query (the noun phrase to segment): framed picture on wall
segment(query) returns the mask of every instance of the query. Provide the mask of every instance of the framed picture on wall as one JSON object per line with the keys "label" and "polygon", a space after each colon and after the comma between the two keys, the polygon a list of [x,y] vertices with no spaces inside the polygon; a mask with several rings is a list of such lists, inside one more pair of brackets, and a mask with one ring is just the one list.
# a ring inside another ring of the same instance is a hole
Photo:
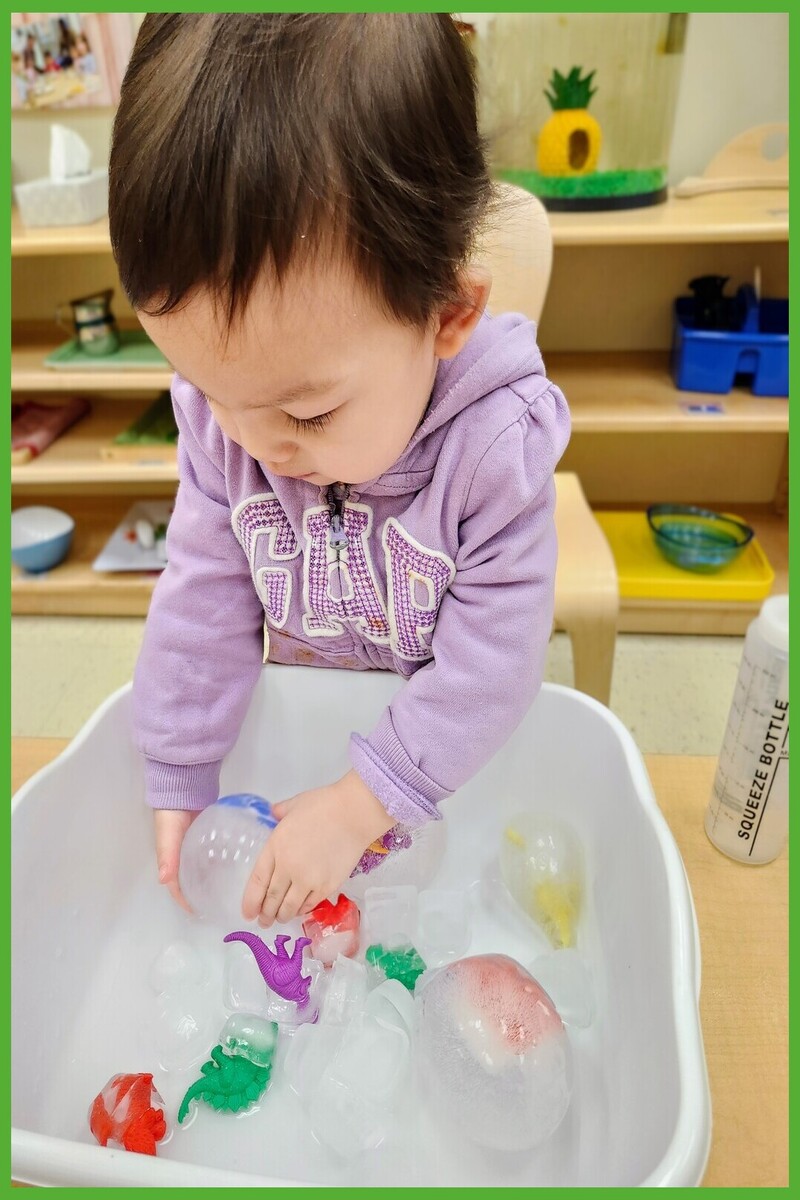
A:
{"label": "framed picture on wall", "polygon": [[53,108],[97,106],[113,106],[118,102],[120,85],[131,51],[135,34],[135,16],[130,13],[11,13],[12,108],[32,111]]}

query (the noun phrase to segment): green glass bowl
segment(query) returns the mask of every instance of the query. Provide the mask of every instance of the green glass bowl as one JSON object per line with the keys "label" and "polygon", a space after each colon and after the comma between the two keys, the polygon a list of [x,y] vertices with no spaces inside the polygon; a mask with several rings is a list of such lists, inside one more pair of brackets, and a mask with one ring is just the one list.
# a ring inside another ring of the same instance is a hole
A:
{"label": "green glass bowl", "polygon": [[658,504],[648,507],[647,518],[657,546],[668,561],[680,568],[699,573],[713,573],[729,565],[754,538],[754,530],[739,520],[711,510],[685,505]]}

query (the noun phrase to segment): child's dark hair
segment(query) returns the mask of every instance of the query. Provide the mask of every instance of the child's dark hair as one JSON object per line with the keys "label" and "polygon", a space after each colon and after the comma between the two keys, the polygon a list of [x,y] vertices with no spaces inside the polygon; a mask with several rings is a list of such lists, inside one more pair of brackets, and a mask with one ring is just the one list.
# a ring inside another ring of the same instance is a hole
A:
{"label": "child's dark hair", "polygon": [[210,288],[230,319],[240,315],[263,267],[280,283],[299,251],[343,257],[388,313],[410,324],[424,326],[439,307],[458,297],[458,273],[468,260],[493,192],[479,130],[472,58],[449,14],[168,14],[146,15],[123,84],[111,149],[109,206],[112,243],[124,288],[133,306],[159,315],[175,309],[197,286]]}

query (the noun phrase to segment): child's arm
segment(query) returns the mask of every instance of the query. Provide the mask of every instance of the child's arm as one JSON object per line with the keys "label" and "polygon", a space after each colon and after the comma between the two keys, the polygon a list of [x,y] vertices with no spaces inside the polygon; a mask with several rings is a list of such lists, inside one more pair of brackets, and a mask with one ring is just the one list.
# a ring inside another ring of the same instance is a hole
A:
{"label": "child's arm", "polygon": [[437,804],[476,774],[513,732],[539,691],[552,624],[557,547],[554,522],[555,490],[552,474],[568,440],[569,418],[563,395],[552,385],[495,439],[476,467],[462,510],[460,547],[456,561],[456,575],[442,602],[433,636],[434,661],[418,671],[398,693],[369,737],[352,736],[351,764],[394,819],[414,825],[438,816]]}
{"label": "child's arm", "polygon": [[177,377],[173,385],[173,400],[179,432],[178,453],[180,484],[167,535],[168,564],[155,589],[134,677],[133,710],[135,741],[146,760],[146,800],[154,808],[197,812],[217,799],[221,761],[235,742],[263,662],[263,609],[252,584],[249,566],[231,530],[231,515],[222,470],[224,459],[223,434],[207,417],[205,400],[192,386]]}

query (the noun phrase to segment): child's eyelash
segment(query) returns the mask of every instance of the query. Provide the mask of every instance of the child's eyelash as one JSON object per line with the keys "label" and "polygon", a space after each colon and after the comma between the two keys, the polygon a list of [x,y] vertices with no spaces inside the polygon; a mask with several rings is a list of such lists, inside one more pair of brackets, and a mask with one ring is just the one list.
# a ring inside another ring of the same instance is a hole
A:
{"label": "child's eyelash", "polygon": [[307,419],[299,419],[290,414],[285,414],[288,418],[294,428],[300,431],[307,431],[311,430],[318,431],[324,428],[333,418],[335,410]]}

